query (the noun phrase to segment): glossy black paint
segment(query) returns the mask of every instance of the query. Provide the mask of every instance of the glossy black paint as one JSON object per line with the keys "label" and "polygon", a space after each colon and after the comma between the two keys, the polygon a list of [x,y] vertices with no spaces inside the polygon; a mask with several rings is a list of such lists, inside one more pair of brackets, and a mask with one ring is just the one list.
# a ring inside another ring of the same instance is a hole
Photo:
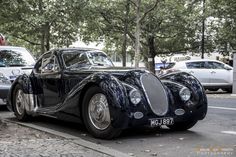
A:
{"label": "glossy black paint", "polygon": [[[92,86],[98,86],[103,90],[106,95],[108,100],[110,113],[113,127],[118,128],[126,128],[134,126],[149,125],[149,118],[156,118],[160,117],[154,114],[151,109],[145,96],[144,91],[141,85],[140,80],[141,75],[149,72],[145,70],[141,70],[122,68],[118,68],[112,67],[108,68],[102,67],[93,67],[76,70],[70,70],[65,68],[61,55],[63,49],[51,51],[57,58],[60,68],[59,72],[42,75],[33,70],[29,76],[23,75],[17,78],[13,84],[9,93],[9,108],[14,111],[12,104],[12,100],[14,96],[14,88],[18,83],[22,86],[24,93],[34,95],[34,102],[33,107],[37,106],[37,110],[26,111],[28,114],[35,115],[49,115],[61,119],[73,121],[82,122],[81,112],[82,100],[86,98],[85,91]],[[193,119],[200,120],[204,118],[207,112],[207,99],[204,90],[198,80],[191,75],[186,73],[174,73],[172,74],[165,75],[160,78],[168,96],[169,105],[169,109],[166,115],[162,117],[173,117],[175,121],[183,121],[190,118]],[[138,89],[141,93],[142,99],[140,103],[136,105],[132,104],[129,99],[129,92],[134,88]],[[179,90],[183,87],[187,87],[191,90],[192,96],[190,100],[186,102],[182,101],[179,96]],[[180,108],[184,109],[186,112],[183,116],[178,116],[173,112]],[[145,115],[140,119],[134,119],[134,113],[138,111],[141,112]]]}

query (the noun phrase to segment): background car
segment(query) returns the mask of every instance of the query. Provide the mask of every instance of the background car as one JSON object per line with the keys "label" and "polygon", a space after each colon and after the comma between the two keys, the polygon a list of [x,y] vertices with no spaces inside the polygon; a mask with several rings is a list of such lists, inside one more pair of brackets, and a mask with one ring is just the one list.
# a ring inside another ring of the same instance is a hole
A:
{"label": "background car", "polygon": [[29,120],[31,116],[44,115],[49,115],[56,118],[61,119],[84,123],[88,131],[94,136],[99,138],[110,139],[119,135],[123,129],[139,126],[159,127],[163,125],[167,126],[173,130],[185,130],[190,128],[205,117],[207,110],[207,99],[203,88],[198,80],[188,73],[179,73],[167,75],[161,78],[145,70],[138,69],[116,68],[104,52],[96,50],[81,48],[70,48],[66,49],[57,49],[49,51],[40,57],[30,75],[21,75],[14,81],[9,94],[9,103],[8,107],[13,110],[18,120],[24,121]]}
{"label": "background car", "polygon": [[5,105],[6,103],[7,94],[10,88],[10,86],[9,82],[13,82],[18,76],[24,73],[29,74],[32,70],[33,66],[35,63],[35,61],[33,57],[30,53],[29,51],[22,47],[6,46],[0,46],[0,94],[0,105]]}
{"label": "background car", "polygon": [[0,72],[0,105],[6,105],[7,102],[7,98],[8,92],[11,86],[11,82]]}
{"label": "background car", "polygon": [[166,68],[164,73],[168,73],[176,71],[180,71],[187,72],[195,76],[201,83],[205,88],[214,91],[218,90],[220,88],[228,92],[232,92],[233,76],[233,67],[230,66],[222,62],[214,60],[189,60],[187,61],[182,61],[170,64],[167,68]]}

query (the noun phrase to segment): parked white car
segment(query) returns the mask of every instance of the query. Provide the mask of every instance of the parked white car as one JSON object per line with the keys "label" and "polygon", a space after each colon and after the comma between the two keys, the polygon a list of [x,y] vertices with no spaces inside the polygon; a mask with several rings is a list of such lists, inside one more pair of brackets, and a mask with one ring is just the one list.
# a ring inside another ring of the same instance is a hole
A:
{"label": "parked white car", "polygon": [[0,46],[0,105],[5,105],[9,89],[10,89],[11,83],[12,82],[20,75],[24,73],[27,74],[31,73],[33,66],[35,63],[35,61],[33,57],[28,50],[22,47],[6,46]]}
{"label": "parked white car", "polygon": [[201,83],[205,88],[211,90],[215,91],[219,89],[220,88],[228,92],[232,92],[233,76],[233,67],[230,66],[222,62],[214,60],[210,60],[204,59],[202,60],[192,60],[182,61],[170,64],[164,72],[165,73],[167,73],[175,71],[183,71],[191,74],[195,76]]}

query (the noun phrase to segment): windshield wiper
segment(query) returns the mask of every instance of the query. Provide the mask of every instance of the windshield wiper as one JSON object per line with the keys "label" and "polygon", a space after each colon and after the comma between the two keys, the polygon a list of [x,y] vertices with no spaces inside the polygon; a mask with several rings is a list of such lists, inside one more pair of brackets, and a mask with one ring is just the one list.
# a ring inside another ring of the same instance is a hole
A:
{"label": "windshield wiper", "polygon": [[11,67],[15,66],[20,67],[25,66],[27,65],[21,64],[10,64],[7,66]]}
{"label": "windshield wiper", "polygon": [[100,63],[93,63],[96,65],[100,66],[104,66],[104,64]]}

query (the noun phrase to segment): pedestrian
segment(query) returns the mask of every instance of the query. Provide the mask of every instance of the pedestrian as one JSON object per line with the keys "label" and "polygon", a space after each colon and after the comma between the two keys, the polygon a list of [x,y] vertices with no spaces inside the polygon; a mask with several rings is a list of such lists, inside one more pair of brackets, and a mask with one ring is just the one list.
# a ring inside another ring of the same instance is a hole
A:
{"label": "pedestrian", "polygon": [[0,47],[2,44],[2,46],[6,45],[5,37],[0,33]]}

